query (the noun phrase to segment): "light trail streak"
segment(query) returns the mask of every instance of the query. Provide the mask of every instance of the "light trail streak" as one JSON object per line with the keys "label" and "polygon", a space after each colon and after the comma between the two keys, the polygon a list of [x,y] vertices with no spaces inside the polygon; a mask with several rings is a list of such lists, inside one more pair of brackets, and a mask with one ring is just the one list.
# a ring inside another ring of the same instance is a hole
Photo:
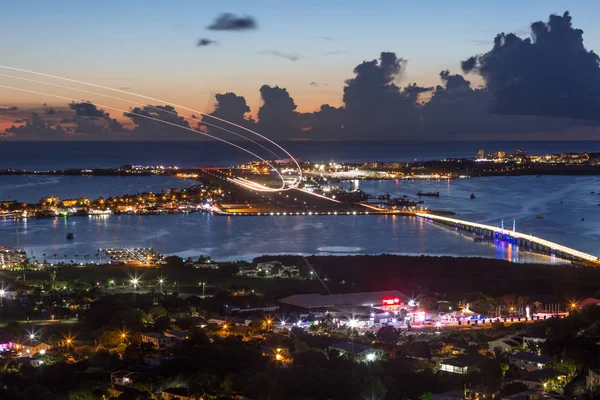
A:
{"label": "light trail streak", "polygon": [[416,213],[417,216],[435,221],[442,221],[457,224],[467,225],[472,227],[508,235],[514,238],[526,240],[564,253],[581,259],[598,263],[600,261],[599,257],[576,250],[550,241],[530,235],[510,230],[503,229],[493,226],[466,221],[440,216],[424,213]]}
{"label": "light trail streak", "polygon": [[[285,188],[285,180],[278,170],[266,160],[256,154],[255,153],[227,140],[199,131],[167,121],[133,112],[128,111],[94,102],[88,101],[91,104],[108,109],[139,116],[140,117],[170,125],[212,138],[230,145],[248,153],[269,165],[274,169],[281,179],[283,185],[279,188],[274,188],[268,191],[279,191],[292,189],[292,187]],[[26,89],[8,86],[4,85],[0,85],[0,88],[15,90],[35,94],[43,95],[73,101],[82,101],[73,98],[52,94]],[[215,125],[214,127],[219,129],[221,128]],[[208,125],[213,127],[212,123]]]}
{"label": "light trail streak", "polygon": [[180,105],[155,98],[119,89],[112,88],[101,85],[63,77],[24,69],[1,65],[0,68],[48,77],[49,78],[62,80],[74,83],[81,84],[121,93],[131,95],[166,104],[181,108],[231,125],[249,132],[269,142],[284,152],[296,165],[299,172],[298,181],[289,187],[297,187],[300,183],[302,179],[302,170],[296,159],[286,150],[278,144],[265,136],[243,126],[209,114]]}
{"label": "light trail streak", "polygon": [[[0,73],[0,76],[3,77],[25,81],[69,90],[73,90],[78,92],[95,95],[138,105],[160,112],[162,112],[177,116],[183,116],[176,112],[161,109],[144,103],[105,94],[58,84],[38,80],[15,76]],[[266,150],[279,159],[280,156],[265,146],[245,136],[238,133],[222,127],[218,128],[222,130],[249,141]],[[215,125],[199,120],[197,122],[208,126],[215,127]],[[187,120],[194,120],[193,118],[184,116],[182,117]]]}

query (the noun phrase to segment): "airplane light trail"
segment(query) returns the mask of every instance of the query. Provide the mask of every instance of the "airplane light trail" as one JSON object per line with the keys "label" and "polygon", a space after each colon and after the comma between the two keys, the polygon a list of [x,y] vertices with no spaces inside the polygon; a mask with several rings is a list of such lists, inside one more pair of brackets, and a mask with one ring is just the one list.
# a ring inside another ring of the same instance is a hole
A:
{"label": "airplane light trail", "polygon": [[298,186],[302,179],[302,170],[296,159],[286,150],[278,144],[265,136],[243,126],[209,114],[170,102],[155,98],[119,89],[112,88],[92,83],[77,80],[43,73],[24,69],[1,65],[0,68],[43,76],[54,79],[57,79],[90,86],[121,93],[135,96],[181,108],[231,125],[249,132],[269,142],[284,152],[297,166],[299,173],[298,180],[293,184],[288,187],[293,188]]}
{"label": "airplane light trail", "polygon": [[[96,92],[48,82],[32,79],[10,75],[0,73],[0,76],[3,77],[41,84],[64,89],[95,95],[138,105],[160,112],[171,114],[177,116],[182,116],[185,120],[192,119],[191,117],[184,116],[172,111],[160,109],[156,107],[144,104],[144,103],[105,94]],[[238,133],[222,127],[219,128],[222,130],[247,140],[268,151],[276,157],[279,158],[280,156],[265,146],[245,136]],[[208,126],[214,127],[215,126],[203,121],[198,121],[198,122]]]}
{"label": "airplane light trail", "polygon": [[[137,113],[128,111],[94,102],[88,101],[88,103],[101,107],[112,110],[139,116],[140,117],[170,125],[196,133],[198,133],[230,145],[248,153],[269,165],[278,174],[281,179],[282,185],[280,188],[268,188],[264,187],[263,191],[276,191],[289,190],[293,188],[293,186],[285,187],[285,180],[279,171],[268,161],[259,156],[253,152],[242,147],[236,144],[215,136],[170,122],[161,120],[157,118],[151,117]],[[20,88],[3,85],[0,85],[0,88],[15,90],[29,93],[42,95],[73,101],[81,101],[76,99],[68,97]],[[220,129],[219,126],[208,124],[210,126]]]}

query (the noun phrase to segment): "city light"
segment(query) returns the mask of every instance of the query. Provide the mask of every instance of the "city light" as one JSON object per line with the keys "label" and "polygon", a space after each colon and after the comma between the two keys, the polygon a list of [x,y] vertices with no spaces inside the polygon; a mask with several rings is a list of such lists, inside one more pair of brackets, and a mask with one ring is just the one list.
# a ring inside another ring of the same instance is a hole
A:
{"label": "city light", "polygon": [[367,361],[373,361],[377,358],[376,357],[375,353],[369,353],[366,357]]}

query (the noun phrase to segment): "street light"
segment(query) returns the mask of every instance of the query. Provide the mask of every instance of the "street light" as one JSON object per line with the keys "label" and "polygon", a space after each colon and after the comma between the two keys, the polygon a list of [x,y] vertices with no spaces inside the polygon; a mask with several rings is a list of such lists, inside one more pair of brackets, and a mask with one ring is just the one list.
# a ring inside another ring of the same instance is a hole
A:
{"label": "street light", "polygon": [[205,298],[205,287],[206,283],[204,282],[199,282],[199,286],[203,287],[202,288],[202,298]]}

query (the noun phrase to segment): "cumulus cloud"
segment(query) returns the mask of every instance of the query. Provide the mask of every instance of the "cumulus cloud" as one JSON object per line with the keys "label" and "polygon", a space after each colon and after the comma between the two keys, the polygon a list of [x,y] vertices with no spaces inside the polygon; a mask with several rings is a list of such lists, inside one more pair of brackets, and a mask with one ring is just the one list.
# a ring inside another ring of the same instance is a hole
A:
{"label": "cumulus cloud", "polygon": [[407,62],[392,52],[381,52],[379,60],[366,61],[355,67],[354,72],[356,76],[346,81],[343,98],[346,114],[346,128],[349,138],[359,136],[376,138],[390,136],[390,132],[394,132],[396,138],[405,137],[406,132],[414,132],[414,128],[418,121],[418,105],[416,101],[419,93],[429,90],[416,85],[409,85],[404,91],[394,83],[400,78]]}
{"label": "cumulus cloud", "polygon": [[263,50],[265,51],[260,51],[259,54],[273,56],[283,58],[293,62],[297,61],[303,58],[301,55],[287,53],[283,53],[278,51],[270,50]]}
{"label": "cumulus cloud", "polygon": [[75,115],[81,117],[96,118],[100,118],[104,117],[105,113],[103,109],[98,109],[94,104],[87,102],[73,102],[69,104],[70,108],[75,111]]}
{"label": "cumulus cloud", "polygon": [[486,53],[474,56],[462,62],[463,71],[481,74],[493,98],[491,108],[494,112],[596,120],[600,120],[600,58],[592,51],[588,51],[583,44],[583,30],[573,28],[571,16],[566,12],[562,15],[551,15],[548,22],[537,21],[531,24],[531,38],[522,39],[512,33],[500,33],[495,37],[492,49]]}
{"label": "cumulus cloud", "polygon": [[202,38],[197,41],[197,47],[201,47],[206,46],[213,44],[216,44],[217,42],[213,40],[205,38]]}
{"label": "cumulus cloud", "polygon": [[[150,140],[180,140],[197,139],[193,132],[177,127],[190,128],[188,121],[184,118],[178,115],[177,111],[172,106],[164,105],[136,107],[129,112],[124,114],[126,117],[130,118],[135,125],[134,129],[131,133],[131,138],[136,138]],[[171,124],[166,124],[152,119],[169,122]]]}
{"label": "cumulus cloud", "polygon": [[220,15],[214,20],[212,24],[207,27],[207,29],[212,30],[221,30],[238,31],[255,29],[257,26],[256,21],[252,17],[248,16],[238,16],[234,14],[230,13],[225,13]]}
{"label": "cumulus cloud", "polygon": [[12,126],[6,129],[3,135],[14,137],[18,139],[35,140],[57,139],[66,138],[67,134],[64,128],[60,125],[54,125],[45,121],[41,115],[35,112],[32,112],[31,117],[23,125],[17,126]]}
{"label": "cumulus cloud", "polygon": [[[239,125],[251,128],[254,123],[252,119],[247,117],[247,114],[251,111],[244,97],[231,93],[217,94],[215,96],[216,101],[214,111],[210,115],[232,122]],[[231,130],[235,129],[230,125],[209,117],[203,115],[202,121]],[[209,133],[214,134],[224,135],[223,131],[213,127],[207,126]],[[201,121],[197,126],[205,126]],[[231,138],[235,140],[240,138]],[[237,132],[242,134],[243,132]]]}
{"label": "cumulus cloud", "polygon": [[281,88],[278,86],[273,86],[264,85],[260,88],[260,92],[263,103],[258,112],[258,119],[259,129],[263,132],[276,136],[286,138],[296,137],[299,132],[296,109],[297,107],[293,99],[285,88]]}

